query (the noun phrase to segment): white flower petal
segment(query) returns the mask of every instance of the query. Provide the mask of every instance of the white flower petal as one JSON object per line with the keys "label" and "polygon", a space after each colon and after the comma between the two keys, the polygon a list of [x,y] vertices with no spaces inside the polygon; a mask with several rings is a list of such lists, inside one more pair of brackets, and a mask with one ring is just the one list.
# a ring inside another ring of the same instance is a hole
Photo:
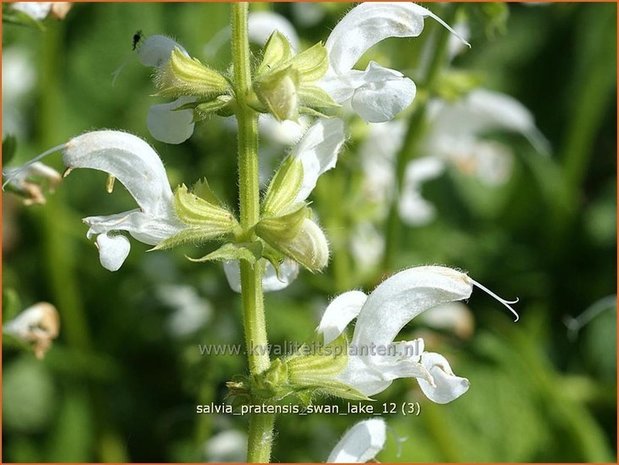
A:
{"label": "white flower petal", "polygon": [[171,144],[179,144],[190,138],[193,133],[195,125],[193,118],[193,112],[191,109],[177,110],[176,109],[187,103],[195,101],[194,97],[181,97],[173,102],[165,104],[158,104],[150,107],[147,117],[147,126],[152,136],[159,141]]}
{"label": "white flower petal", "polygon": [[279,275],[269,261],[266,264],[262,280],[263,288],[264,292],[272,292],[281,290],[289,286],[291,282],[297,278],[299,271],[299,267],[298,263],[290,259],[286,259],[280,264]]}
{"label": "white flower petal", "polygon": [[378,123],[391,120],[401,111],[411,105],[416,93],[416,87],[413,81],[396,71],[383,67],[371,61],[363,75],[363,84],[355,89],[351,102],[353,110],[367,122]]}
{"label": "white flower petal", "polygon": [[426,352],[422,355],[422,363],[430,373],[434,381],[434,385],[423,379],[418,378],[418,382],[422,390],[427,397],[435,403],[444,404],[452,401],[459,397],[467,391],[470,385],[468,379],[459,377],[454,374],[448,362],[442,355],[436,353]]}
{"label": "white flower petal", "polygon": [[110,235],[107,233],[97,235],[96,243],[99,250],[100,264],[106,269],[110,271],[116,271],[121,267],[128,255],[130,250],[130,242],[124,235]]}
{"label": "white flower petal", "polygon": [[457,36],[457,33],[430,11],[413,3],[365,2],[352,9],[335,27],[331,33],[325,45],[329,53],[330,62],[334,70],[341,73],[350,70],[366,51],[374,45],[383,40],[390,37],[416,37],[420,35],[424,26],[424,18],[430,16],[439,22]]}
{"label": "white flower petal", "polygon": [[355,7],[338,23],[332,31],[325,45],[328,51],[331,64],[336,71],[341,72],[350,70],[366,51],[378,42],[390,37],[416,37],[422,32],[424,24],[424,15],[419,13],[419,7],[411,3],[378,3],[366,2]]}
{"label": "white flower petal", "polygon": [[[278,276],[273,266],[267,261],[262,279],[263,291],[268,292],[278,291],[287,287],[291,282],[295,280],[298,275],[299,269],[298,263],[286,258],[280,266],[280,272]],[[224,272],[230,287],[233,291],[239,293],[241,292],[240,265],[238,260],[229,260],[223,262]]]}
{"label": "white flower petal", "polygon": [[[423,340],[419,339],[415,341],[399,343],[395,343],[393,347],[400,351],[398,355],[367,355],[373,346],[376,353],[379,346],[375,345],[357,345],[349,348],[349,357],[347,367],[337,376],[337,380],[352,387],[368,397],[386,390],[396,378],[421,378],[431,381],[432,379],[426,368],[422,364],[418,353],[423,350]],[[402,346],[412,345],[413,351],[403,351]],[[388,352],[392,346],[381,346]]]}
{"label": "white flower petal", "polygon": [[383,419],[374,418],[362,421],[356,424],[349,430],[345,434],[334,448],[327,459],[327,463],[364,463],[374,458],[383,448],[386,440],[386,424]]}
{"label": "white flower petal", "polygon": [[143,212],[153,214],[167,214],[172,206],[171,201],[173,196],[162,161],[152,147],[139,137],[120,131],[103,130],[85,133],[70,140],[65,146],[63,153],[64,165],[71,169],[78,168],[88,168],[103,171],[114,177],[125,186],[141,208]]}
{"label": "white flower petal", "polygon": [[171,212],[170,216],[155,216],[137,209],[112,215],[87,217],[83,219],[84,223],[89,226],[87,237],[91,239],[95,236],[110,231],[127,231],[136,239],[143,243],[151,245],[155,245],[164,240],[181,231],[184,227]]}
{"label": "white flower petal", "polygon": [[360,291],[349,291],[338,296],[329,304],[324,313],[317,329],[324,337],[324,344],[328,344],[337,338],[351,321],[358,316],[361,309],[367,298],[366,294]]}
{"label": "white flower petal", "polygon": [[153,35],[146,38],[137,51],[140,62],[145,66],[154,67],[159,67],[163,65],[168,61],[173,50],[176,48],[180,49],[184,54],[188,56],[186,50],[179,44],[171,38],[161,35]]}
{"label": "white flower petal", "polygon": [[276,30],[283,34],[288,39],[294,50],[297,50],[299,45],[299,38],[292,24],[284,17],[276,13],[266,11],[250,13],[248,17],[248,30],[249,40],[262,46],[264,46],[272,33]]}
{"label": "white flower petal", "polygon": [[441,303],[465,299],[471,295],[473,286],[472,282],[467,275],[450,268],[437,266],[420,266],[400,272],[381,283],[369,296],[358,317],[352,342],[356,345],[386,345],[392,343],[395,337],[403,327],[417,315]]}
{"label": "white flower petal", "polygon": [[303,163],[303,181],[301,189],[296,199],[296,203],[306,199],[314,188],[319,176],[336,165],[338,153],[342,147],[345,140],[344,129],[344,123],[339,119],[320,119],[310,127],[298,144],[294,147],[292,155],[298,158]]}

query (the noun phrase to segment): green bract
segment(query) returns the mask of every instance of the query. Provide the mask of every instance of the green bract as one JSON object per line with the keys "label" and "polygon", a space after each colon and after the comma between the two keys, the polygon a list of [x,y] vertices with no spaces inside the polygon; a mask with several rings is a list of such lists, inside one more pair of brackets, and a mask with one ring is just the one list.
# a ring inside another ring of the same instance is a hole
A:
{"label": "green bract", "polygon": [[326,49],[322,43],[318,43],[298,55],[294,56],[292,48],[287,39],[279,32],[275,31],[266,43],[263,59],[257,70],[253,86],[258,102],[254,105],[258,111],[271,113],[277,120],[296,120],[300,112],[323,116],[332,116],[341,107],[330,96],[315,85],[327,72],[329,65]]}

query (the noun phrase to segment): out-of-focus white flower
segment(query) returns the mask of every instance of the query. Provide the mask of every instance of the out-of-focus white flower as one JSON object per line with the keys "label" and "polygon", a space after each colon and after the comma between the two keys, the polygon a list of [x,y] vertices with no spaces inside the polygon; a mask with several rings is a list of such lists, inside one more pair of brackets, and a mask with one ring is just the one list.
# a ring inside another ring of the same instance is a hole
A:
{"label": "out-of-focus white flower", "polygon": [[248,15],[248,35],[250,41],[259,45],[264,46],[272,33],[276,30],[283,34],[288,40],[295,51],[298,50],[300,41],[297,33],[293,25],[284,17],[274,12],[263,11],[261,12],[253,12]]}
{"label": "out-of-focus white flower", "polygon": [[207,323],[211,316],[212,312],[212,307],[208,300],[201,297],[193,287],[186,285],[178,285],[166,284],[157,289],[157,295],[164,304],[174,309],[167,322],[167,327],[172,335],[182,337],[193,333],[199,330]]}
{"label": "out-of-focus white flower", "polygon": [[3,175],[6,180],[5,186],[9,186],[12,190],[24,198],[24,205],[43,204],[47,202],[43,191],[46,188],[52,191],[58,186],[62,179],[61,175],[54,169],[40,162],[36,162],[22,167],[10,167],[3,170]]}
{"label": "out-of-focus white flower", "polygon": [[236,430],[228,430],[216,434],[207,441],[204,446],[205,456],[207,462],[246,462],[247,438],[246,433]]}
{"label": "out-of-focus white flower", "polygon": [[437,404],[450,402],[466,392],[469,386],[468,380],[455,375],[446,359],[438,354],[424,351],[423,339],[393,343],[395,337],[406,324],[418,315],[440,304],[470,298],[474,285],[491,294],[518,317],[507,301],[501,299],[465,274],[450,268],[435,266],[421,266],[402,271],[384,281],[368,296],[359,291],[351,291],[340,295],[326,308],[317,331],[324,335],[325,345],[339,336],[353,319],[357,320],[348,353],[348,364],[344,371],[337,375],[336,379],[369,396],[382,392],[397,378],[416,377],[424,395]]}
{"label": "out-of-focus white flower", "polygon": [[[515,132],[526,137],[538,152],[548,154],[548,144],[535,125],[532,114],[521,104],[507,95],[483,89],[476,89],[454,104],[439,100],[430,101],[428,108],[428,132],[420,144],[420,153],[425,156],[410,161],[406,169],[403,185],[398,200],[398,208],[402,220],[411,226],[421,226],[431,221],[435,215],[434,206],[423,197],[421,192],[423,184],[442,175],[449,166],[466,175],[474,176],[481,182],[490,186],[502,185],[510,178],[513,159],[512,151],[504,144],[485,138],[486,134],[493,131]],[[370,126],[366,139],[360,149],[364,178],[364,190],[370,201],[386,207],[379,210],[379,217],[384,217],[388,211],[388,206],[395,193],[395,159],[400,149],[405,133],[403,122],[396,120]]]}
{"label": "out-of-focus white flower", "polygon": [[26,50],[19,47],[10,46],[4,49],[2,55],[2,135],[11,134],[17,136],[23,136],[25,132],[25,127],[23,111],[25,100],[25,96],[33,89],[36,79],[36,73],[34,65]]}
{"label": "out-of-focus white flower", "polygon": [[350,247],[351,253],[354,258],[357,265],[362,271],[369,270],[373,270],[379,263],[382,258],[385,247],[385,240],[383,236],[373,224],[369,222],[361,222],[356,225],[350,238]]}
{"label": "out-of-focus white flower", "polygon": [[88,239],[96,238],[101,265],[112,272],[119,269],[129,253],[130,245],[128,239],[119,231],[126,231],[137,240],[146,244],[155,245],[183,230],[185,226],[178,220],[174,210],[173,195],[163,164],[154,149],[139,137],[119,131],[104,130],[86,133],[72,139],[63,146],[63,161],[69,170],[77,168],[88,168],[107,172],[112,183],[115,178],[122,183],[139,205],[138,209],[107,216],[88,217],[83,220],[89,227],[87,234]]}
{"label": "out-of-focus white flower", "polygon": [[292,12],[295,22],[305,27],[311,27],[319,23],[325,16],[325,12],[324,5],[320,3],[308,2],[296,2],[291,4]]}
{"label": "out-of-focus white flower", "polygon": [[12,9],[25,13],[33,19],[38,21],[42,21],[50,14],[58,19],[63,19],[66,15],[71,7],[71,2],[16,2],[10,4]]}
{"label": "out-of-focus white flower", "polygon": [[457,35],[448,25],[430,11],[414,3],[400,3],[366,2],[355,7],[336,25],[325,44],[329,55],[330,68],[320,84],[336,102],[350,105],[354,112],[369,122],[382,122],[390,120],[413,101],[416,91],[415,83],[398,71],[383,67],[372,61],[364,71],[354,70],[354,66],[364,53],[374,45],[388,37],[416,37],[421,34],[426,16],[432,18]]}
{"label": "out-of-focus white flower", "polygon": [[[270,292],[282,290],[288,286],[291,282],[295,280],[299,272],[299,267],[298,263],[290,259],[286,259],[280,264],[279,275],[270,262],[266,262],[264,273],[262,280],[262,284],[264,292]],[[241,293],[240,266],[238,260],[224,261],[224,271],[229,284],[231,288],[234,292]]]}
{"label": "out-of-focus white flower", "polygon": [[31,345],[37,358],[41,359],[49,349],[53,340],[58,336],[60,324],[58,312],[54,306],[46,302],[41,302],[27,308],[13,319],[6,322],[3,326],[3,331]]}
{"label": "out-of-focus white flower", "polygon": [[385,421],[379,418],[372,418],[372,419],[360,421],[347,431],[334,448],[327,459],[327,463],[364,463],[373,459],[383,449],[386,439],[386,425]]}

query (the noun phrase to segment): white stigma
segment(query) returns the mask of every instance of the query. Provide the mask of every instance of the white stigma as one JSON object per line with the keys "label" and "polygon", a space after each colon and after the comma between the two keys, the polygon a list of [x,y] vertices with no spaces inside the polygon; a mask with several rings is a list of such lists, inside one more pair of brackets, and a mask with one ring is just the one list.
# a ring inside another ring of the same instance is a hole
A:
{"label": "white stigma", "polygon": [[515,317],[515,322],[519,321],[519,314],[509,305],[519,302],[518,298],[512,301],[504,299],[500,297],[486,287],[479,283],[469,277],[470,281],[476,286],[494,298],[507,308]]}

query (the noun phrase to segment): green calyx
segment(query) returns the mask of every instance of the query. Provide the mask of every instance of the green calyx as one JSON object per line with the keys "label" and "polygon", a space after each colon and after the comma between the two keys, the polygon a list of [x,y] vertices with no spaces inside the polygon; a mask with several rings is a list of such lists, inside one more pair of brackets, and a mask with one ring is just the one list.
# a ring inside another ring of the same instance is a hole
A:
{"label": "green calyx", "polygon": [[194,193],[189,192],[187,187],[183,184],[177,188],[174,194],[174,206],[177,218],[188,227],[179,233],[159,243],[153,250],[166,249],[188,243],[200,243],[215,239],[222,239],[240,234],[240,225],[232,213],[223,207],[204,179],[194,187]]}
{"label": "green calyx", "polygon": [[171,54],[170,58],[167,63],[158,70],[155,79],[155,84],[158,90],[158,95],[165,97],[176,98],[183,96],[193,96],[200,100],[204,100],[213,99],[220,95],[229,94],[231,90],[229,82],[219,73],[202,64],[199,60],[190,57],[184,54],[180,49],[176,48]]}
{"label": "green calyx", "polygon": [[[302,345],[295,354],[287,358],[277,359],[272,362],[268,369],[261,373],[239,381],[227,383],[233,397],[242,396],[248,398],[251,402],[275,404],[285,398],[296,397],[302,404],[309,404],[316,396],[331,396],[355,400],[371,400],[353,388],[336,380],[336,376],[344,370],[348,362],[347,345],[346,335],[341,335],[338,339],[327,345],[315,343]],[[263,349],[256,346],[255,350]]]}
{"label": "green calyx", "polygon": [[268,40],[265,46],[263,59],[257,70],[253,86],[257,99],[254,105],[257,111],[272,113],[277,120],[296,120],[300,112],[328,116],[336,114],[340,107],[328,94],[314,84],[325,75],[329,67],[327,51],[322,43],[318,43],[301,53],[295,56],[289,42],[279,31],[275,31]]}

